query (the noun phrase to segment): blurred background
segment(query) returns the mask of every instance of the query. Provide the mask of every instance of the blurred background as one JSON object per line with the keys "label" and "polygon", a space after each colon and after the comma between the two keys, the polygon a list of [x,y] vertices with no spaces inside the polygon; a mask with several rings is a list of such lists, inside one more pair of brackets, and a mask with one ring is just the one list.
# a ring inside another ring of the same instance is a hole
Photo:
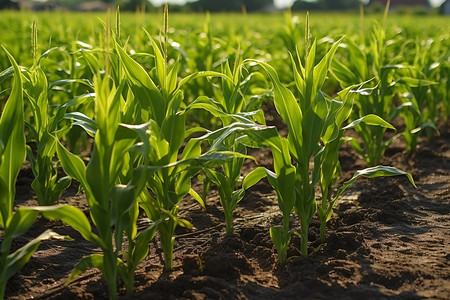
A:
{"label": "blurred background", "polygon": [[[190,12],[202,12],[206,11],[215,12],[238,12],[242,11],[251,12],[275,12],[289,8],[293,10],[307,10],[312,11],[316,10],[333,11],[357,11],[361,4],[365,6],[367,12],[380,12],[384,9],[387,0],[277,0],[170,0],[171,11]],[[119,5],[122,10],[158,11],[164,4],[166,0],[99,0],[95,1],[89,0],[0,0],[0,9],[8,9],[40,11],[62,10],[79,11],[105,11],[113,6]],[[391,12],[412,12],[417,14],[440,13],[450,15],[450,0],[392,0],[390,7]]]}

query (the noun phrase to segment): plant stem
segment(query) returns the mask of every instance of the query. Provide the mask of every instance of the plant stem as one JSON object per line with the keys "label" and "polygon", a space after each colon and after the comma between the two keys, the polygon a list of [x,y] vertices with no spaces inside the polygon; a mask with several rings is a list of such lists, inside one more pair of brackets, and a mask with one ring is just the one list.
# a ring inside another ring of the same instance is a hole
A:
{"label": "plant stem", "polygon": [[176,225],[172,219],[171,219],[166,222],[167,223],[162,223],[159,228],[161,246],[163,250],[165,265],[165,269],[167,270],[172,270],[173,252],[174,238],[173,236]]}
{"label": "plant stem", "polygon": [[226,233],[229,234],[233,233],[234,230],[233,225],[233,219],[232,212],[225,212],[226,224]]}
{"label": "plant stem", "polygon": [[326,238],[326,220],[320,220],[320,237],[322,245],[324,242],[325,244]]}
{"label": "plant stem", "polygon": [[4,282],[0,282],[0,300],[3,300],[4,298],[4,296],[6,288],[6,281]]}
{"label": "plant stem", "polygon": [[283,263],[286,261],[287,255],[287,251],[290,240],[289,226],[290,218],[290,214],[283,214],[283,229],[282,233],[283,237],[283,244],[284,244],[282,248],[283,250],[281,255],[280,253],[280,262]]}
{"label": "plant stem", "polygon": [[128,244],[128,250],[127,255],[128,253],[126,269],[127,267],[127,278],[122,278],[125,284],[126,290],[126,294],[128,295],[132,293],[134,288],[134,275],[135,277],[134,270],[135,270],[134,259],[133,250],[135,246],[135,244],[130,234],[127,234]]}
{"label": "plant stem", "polygon": [[306,257],[308,256],[308,233],[309,225],[307,221],[303,219],[301,219],[301,246],[300,251],[301,249],[301,254]]}
{"label": "plant stem", "polygon": [[115,254],[114,251],[104,251],[104,274],[103,274],[107,282],[109,294],[109,299],[113,300],[117,299],[117,259]]}

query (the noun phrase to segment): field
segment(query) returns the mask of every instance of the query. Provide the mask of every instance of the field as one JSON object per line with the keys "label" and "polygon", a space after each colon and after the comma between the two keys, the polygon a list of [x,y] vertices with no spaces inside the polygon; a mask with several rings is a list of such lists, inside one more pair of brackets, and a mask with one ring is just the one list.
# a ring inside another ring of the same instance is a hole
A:
{"label": "field", "polygon": [[195,15],[127,13],[100,14],[1,12],[0,59],[0,198],[1,218],[0,299],[72,299],[298,299],[450,299],[450,127],[450,82],[450,19],[440,16],[321,14],[243,14]]}

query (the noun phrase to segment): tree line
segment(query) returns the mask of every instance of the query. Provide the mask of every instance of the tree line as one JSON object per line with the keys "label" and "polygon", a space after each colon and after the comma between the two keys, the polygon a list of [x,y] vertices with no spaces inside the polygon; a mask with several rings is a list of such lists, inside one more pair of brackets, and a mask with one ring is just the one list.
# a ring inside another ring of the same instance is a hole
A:
{"label": "tree line", "polygon": [[[193,2],[189,2],[184,5],[171,5],[171,11],[190,11],[197,12],[201,11],[220,12],[226,12],[241,11],[245,8],[246,11],[251,12],[265,10],[269,10],[274,8],[274,0],[198,0]],[[362,0],[296,0],[290,9],[294,10],[345,10],[358,8]],[[101,0],[102,2],[119,5],[122,10],[133,10],[144,7],[148,10],[152,10],[157,9],[147,0]],[[17,2],[21,0],[0,0],[0,9],[15,9],[19,7]],[[94,1],[92,0],[49,0],[55,3],[69,7],[84,2]]]}

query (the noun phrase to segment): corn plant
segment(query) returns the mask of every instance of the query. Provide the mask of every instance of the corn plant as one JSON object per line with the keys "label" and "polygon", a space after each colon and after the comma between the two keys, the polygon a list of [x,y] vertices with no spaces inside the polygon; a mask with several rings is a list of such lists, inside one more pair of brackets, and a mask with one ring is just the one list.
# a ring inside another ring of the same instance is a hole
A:
{"label": "corn plant", "polygon": [[51,134],[57,129],[49,127],[57,122],[50,121],[48,97],[47,91],[48,87],[47,79],[43,71],[38,65],[32,71],[23,72],[24,78],[24,91],[27,96],[33,115],[34,123],[27,122],[27,128],[29,132],[27,139],[34,142],[36,146],[36,157],[30,146],[27,146],[27,160],[31,163],[31,168],[35,177],[31,185],[33,190],[37,196],[39,205],[53,205],[65,189],[67,189],[71,182],[70,177],[66,176],[58,179],[57,166],[53,159],[56,153],[56,145],[55,140]]}
{"label": "corn plant", "polygon": [[335,205],[344,191],[361,176],[369,178],[384,176],[393,176],[404,175],[415,186],[412,176],[408,173],[392,167],[386,166],[379,166],[358,170],[351,179],[343,183],[341,187],[333,194],[333,190],[337,182],[340,178],[339,148],[346,139],[343,136],[346,130],[351,129],[362,123],[372,126],[392,127],[390,124],[375,115],[368,115],[356,120],[343,127],[344,122],[349,118],[353,106],[353,102],[356,95],[369,93],[371,89],[362,89],[362,87],[352,86],[339,93],[337,98],[329,102],[329,110],[324,129],[324,133],[321,139],[323,146],[321,150],[316,154],[314,160],[320,164],[320,186],[322,194],[320,203],[317,207],[320,223],[320,238],[322,243],[326,243],[326,224],[331,217]]}
{"label": "corn plant", "polygon": [[[249,60],[258,64],[268,73],[274,87],[274,100],[277,111],[286,123],[289,133],[287,138],[281,138],[271,146],[274,154],[275,173],[267,173],[269,181],[277,192],[283,215],[283,226],[276,226],[271,228],[271,236],[276,246],[281,263],[286,257],[287,246],[292,233],[288,228],[289,214],[293,208],[300,219],[301,229],[300,233],[301,241],[300,250],[303,256],[308,256],[308,229],[312,218],[318,209],[322,225],[322,236],[326,235],[323,227],[331,215],[331,210],[334,204],[327,200],[328,196],[329,186],[334,183],[339,172],[338,150],[343,130],[363,124],[385,128],[392,127],[378,116],[370,114],[364,116],[354,121],[347,127],[341,128],[342,124],[350,115],[353,102],[348,97],[350,88],[341,93],[339,100],[330,100],[321,90],[335,53],[341,41],[335,43],[317,65],[315,65],[316,53],[316,40],[306,54],[304,67],[298,52],[296,60],[292,59],[295,85],[299,96],[298,102],[292,92],[281,84],[277,74],[273,67],[266,63]],[[322,202],[318,207],[315,187],[320,183],[326,198]],[[389,170],[381,167],[375,173],[378,177],[384,174],[390,174]]]}
{"label": "corn plant", "polygon": [[[406,111],[405,106],[414,109],[409,103],[397,108],[395,101],[396,96],[402,90],[402,86],[422,86],[427,88],[432,82],[428,80],[420,80],[404,73],[414,68],[404,63],[398,63],[387,56],[389,50],[395,52],[400,41],[386,41],[386,34],[385,29],[378,25],[373,28],[368,47],[360,47],[348,38],[345,44],[350,58],[349,65],[345,65],[338,60],[333,60],[333,73],[343,88],[352,85],[375,78],[375,88],[368,94],[358,94],[350,120],[355,120],[369,114],[375,114],[390,123],[398,114],[398,110]],[[386,149],[399,135],[395,135],[389,139],[385,139],[385,130],[392,127],[371,126],[361,123],[354,128],[363,141],[361,145],[357,139],[351,139],[351,146],[362,156],[369,166],[374,166],[380,163]],[[413,139],[410,133],[417,134],[417,126],[413,128],[408,127],[408,131],[405,135],[408,140]],[[414,116],[407,116],[408,123],[413,122]]]}
{"label": "corn plant", "polygon": [[291,238],[295,231],[291,230],[290,225],[290,216],[296,203],[296,169],[292,162],[289,147],[289,143],[287,139],[280,136],[275,128],[270,128],[264,132],[250,132],[249,136],[254,142],[258,142],[262,145],[269,146],[271,149],[274,162],[274,172],[263,167],[259,167],[252,171],[255,181],[265,177],[276,192],[278,205],[282,215],[282,225],[271,226],[270,231],[270,236],[275,245],[280,263],[284,263],[287,258],[287,252]]}
{"label": "corn plant", "polygon": [[[182,96],[181,92],[170,94],[176,87],[176,68],[171,72],[167,72],[166,61],[156,43],[151,39],[156,54],[158,78],[164,91],[160,91],[146,71],[121,48],[117,44],[116,49],[131,92],[130,97],[134,97],[134,101],[128,100],[129,111],[135,112],[128,117],[134,122],[149,120],[150,141],[149,152],[145,159],[147,164],[157,166],[169,165],[177,160],[178,152],[182,145],[185,137],[185,113],[179,109],[181,104]],[[177,171],[172,174],[173,170],[160,170],[158,175],[151,176],[147,181],[147,185],[157,198],[155,200],[150,193],[144,193],[141,197],[140,203],[146,212],[148,217],[153,221],[161,219],[166,220],[158,226],[161,242],[165,257],[166,268],[170,269],[172,265],[173,239],[174,230],[177,224],[186,224],[186,226],[191,227],[188,223],[177,219],[179,201],[189,192],[196,194],[190,187],[190,176]]]}
{"label": "corn plant", "polygon": [[21,72],[19,67],[12,56],[3,47],[13,67],[14,73],[14,83],[8,100],[2,112],[0,120],[0,227],[4,230],[0,250],[0,299],[4,298],[7,280],[15,274],[31,257],[38,247],[41,241],[53,238],[65,238],[48,229],[43,233],[12,253],[10,253],[13,239],[23,235],[37,219],[39,212],[32,208],[19,207],[14,213],[13,210],[15,193],[15,185],[18,174],[25,159],[26,147],[25,140],[24,127],[23,84]]}
{"label": "corn plant", "polygon": [[[290,185],[289,207],[294,203],[293,207],[300,218],[301,224],[301,254],[308,256],[308,229],[311,220],[316,211],[316,197],[314,188],[320,179],[320,165],[314,161],[313,169],[310,173],[310,162],[320,150],[319,144],[328,111],[328,102],[320,90],[325,78],[334,54],[340,42],[335,43],[327,54],[318,65],[314,67],[316,42],[314,42],[306,59],[306,67],[300,66],[300,73],[294,62],[294,78],[300,97],[299,103],[290,91],[281,84],[274,69],[266,63],[258,62],[270,76],[274,86],[274,100],[277,111],[286,123],[289,131],[287,139],[288,146],[283,142],[283,148],[288,148],[291,158],[295,161],[295,165],[291,165],[288,154],[284,154],[283,162],[287,162],[288,166],[284,168],[282,173],[275,176],[285,176],[289,178]],[[284,241],[282,248],[285,249],[286,235],[285,229],[280,236],[280,229],[275,228],[270,230],[273,241]],[[277,178],[278,186],[285,181]],[[284,253],[281,257],[285,257]]]}
{"label": "corn plant", "polygon": [[[221,78],[222,82],[220,92],[215,92],[215,100],[205,97],[200,97],[191,105],[191,109],[198,108],[209,111],[215,117],[219,117],[224,127],[226,127],[237,121],[245,122],[250,125],[244,129],[237,130],[226,139],[221,142],[225,150],[241,153],[243,156],[224,162],[218,170],[210,169],[205,169],[204,171],[207,178],[205,182],[209,179],[217,186],[220,197],[220,202],[224,211],[226,223],[226,233],[233,233],[233,213],[237,205],[243,198],[245,194],[245,190],[251,187],[250,182],[257,183],[251,179],[252,173],[248,174],[249,178],[247,179],[241,177],[241,171],[247,151],[246,146],[240,142],[240,138],[246,130],[255,130],[258,126],[251,126],[253,121],[257,121],[261,124],[265,123],[263,112],[259,108],[261,104],[261,99],[256,97],[246,99],[245,94],[251,83],[250,79],[256,73],[252,73],[246,78],[242,79],[242,70],[239,55],[236,55],[236,60],[232,71],[228,62],[224,63],[222,73],[227,76]],[[242,182],[243,184],[242,188],[238,189],[238,185]]]}
{"label": "corn plant", "polygon": [[438,129],[433,121],[429,117],[426,102],[427,98],[430,99],[429,92],[431,95],[430,86],[436,83],[426,79],[421,79],[410,77],[408,78],[401,79],[408,82],[408,89],[412,92],[404,92],[401,96],[403,103],[397,107],[391,114],[391,118],[395,118],[395,116],[399,115],[403,118],[405,125],[405,130],[400,134],[403,136],[406,146],[406,150],[410,153],[416,151],[418,138],[423,131],[427,132],[428,137],[431,138],[430,129],[439,134]]}
{"label": "corn plant", "polygon": [[[69,278],[68,282],[72,281],[78,274],[91,267],[99,267],[108,285],[109,295],[113,299],[117,297],[117,281],[119,272],[126,285],[127,291],[131,293],[133,286],[134,270],[137,265],[145,256],[148,251],[148,242],[153,237],[156,225],[150,226],[148,230],[137,235],[136,224],[138,213],[137,199],[145,185],[146,177],[146,172],[143,167],[126,165],[130,158],[129,149],[135,144],[138,135],[134,132],[146,127],[119,126],[121,115],[121,90],[124,86],[110,87],[110,78],[97,78],[95,86],[96,90],[95,107],[96,117],[95,121],[88,121],[96,125],[94,148],[91,159],[86,167],[81,159],[68,151],[58,141],[57,146],[58,156],[66,173],[80,182],[81,186],[85,192],[90,208],[90,216],[98,231],[98,237],[88,239],[102,248],[103,255],[92,254],[82,259],[77,265]],[[126,255],[127,261],[123,261],[119,258],[122,248],[123,237],[128,234],[129,251]],[[124,178],[129,180],[122,182]],[[123,173],[129,175],[124,177]]]}
{"label": "corn plant", "polygon": [[189,193],[204,207],[203,199],[191,188],[191,178],[204,168],[209,167],[216,167],[226,160],[240,155],[236,153],[222,152],[213,147],[202,155],[200,139],[192,139],[184,146],[185,139],[195,132],[207,131],[200,128],[195,128],[187,131],[185,127],[186,121],[186,113],[191,107],[185,105],[182,87],[195,78],[210,76],[225,76],[220,73],[210,71],[191,74],[177,82],[179,64],[175,63],[170,68],[167,63],[167,10],[165,10],[164,42],[161,49],[151,36],[147,34],[152,46],[155,58],[155,66],[153,72],[156,81],[116,43],[116,49],[127,84],[129,88],[127,108],[130,113],[124,115],[131,122],[149,122],[149,139],[148,154],[144,156],[145,165],[161,167],[161,169],[153,173],[147,180],[147,188],[141,196],[140,204],[146,212],[147,216],[154,221],[163,219],[158,228],[161,244],[164,254],[166,270],[172,268],[173,249],[175,228],[179,225],[187,227],[193,227],[189,222],[178,217],[179,202]]}
{"label": "corn plant", "polygon": [[[230,235],[233,231],[233,214],[237,204],[245,197],[245,191],[258,182],[262,178],[266,175],[261,172],[260,168],[253,170],[244,177],[241,176],[241,171],[245,158],[254,159],[246,154],[246,146],[261,147],[261,143],[257,144],[250,140],[250,136],[258,135],[257,140],[268,138],[266,131],[273,131],[274,127],[267,127],[263,125],[256,124],[248,120],[244,123],[234,122],[227,126],[201,137],[200,140],[208,140],[213,144],[212,148],[226,152],[230,151],[237,154],[228,160],[221,163],[219,169],[209,168],[204,168],[203,171],[206,175],[218,188],[220,198],[220,202],[224,211],[226,226],[226,232]],[[229,113],[227,117],[233,116]],[[240,115],[235,115],[238,119]],[[263,135],[263,137],[258,136]]]}
{"label": "corn plant", "polygon": [[443,62],[442,58],[437,61],[429,59],[434,56],[429,55],[431,44],[421,48],[421,42],[415,41],[415,53],[413,66],[399,71],[402,76],[397,82],[402,84],[402,88],[399,92],[399,96],[402,102],[392,113],[390,117],[393,120],[398,114],[402,117],[405,123],[405,129],[402,134],[408,152],[415,152],[417,145],[417,140],[420,134],[425,131],[429,140],[433,131],[439,133],[438,129],[435,124],[439,119],[439,94],[435,92],[437,83],[434,79],[439,79],[439,72]]}
{"label": "corn plant", "polygon": [[[59,129],[59,123],[71,114],[65,114],[68,108],[82,104],[91,98],[92,94],[89,93],[79,96],[60,105],[52,116],[49,101],[51,89],[60,88],[68,84],[81,83],[86,84],[86,81],[74,79],[68,80],[59,80],[53,83],[49,86],[47,78],[40,65],[41,60],[47,57],[55,49],[51,48],[38,58],[34,59],[35,63],[31,69],[22,68],[24,90],[29,108],[27,112],[31,112],[32,117],[31,120],[25,122],[28,133],[27,138],[27,143],[34,143],[36,149],[34,150],[27,144],[27,160],[31,163],[31,168],[35,177],[31,185],[32,189],[36,193],[39,205],[53,205],[65,189],[67,189],[71,182],[71,178],[67,176],[58,179],[57,163],[54,159],[56,152],[56,141],[53,135],[64,136],[70,129],[70,125]],[[36,29],[33,25],[34,38],[36,34]],[[35,40],[33,43],[33,50],[36,46]],[[33,52],[37,55],[36,51]]]}

